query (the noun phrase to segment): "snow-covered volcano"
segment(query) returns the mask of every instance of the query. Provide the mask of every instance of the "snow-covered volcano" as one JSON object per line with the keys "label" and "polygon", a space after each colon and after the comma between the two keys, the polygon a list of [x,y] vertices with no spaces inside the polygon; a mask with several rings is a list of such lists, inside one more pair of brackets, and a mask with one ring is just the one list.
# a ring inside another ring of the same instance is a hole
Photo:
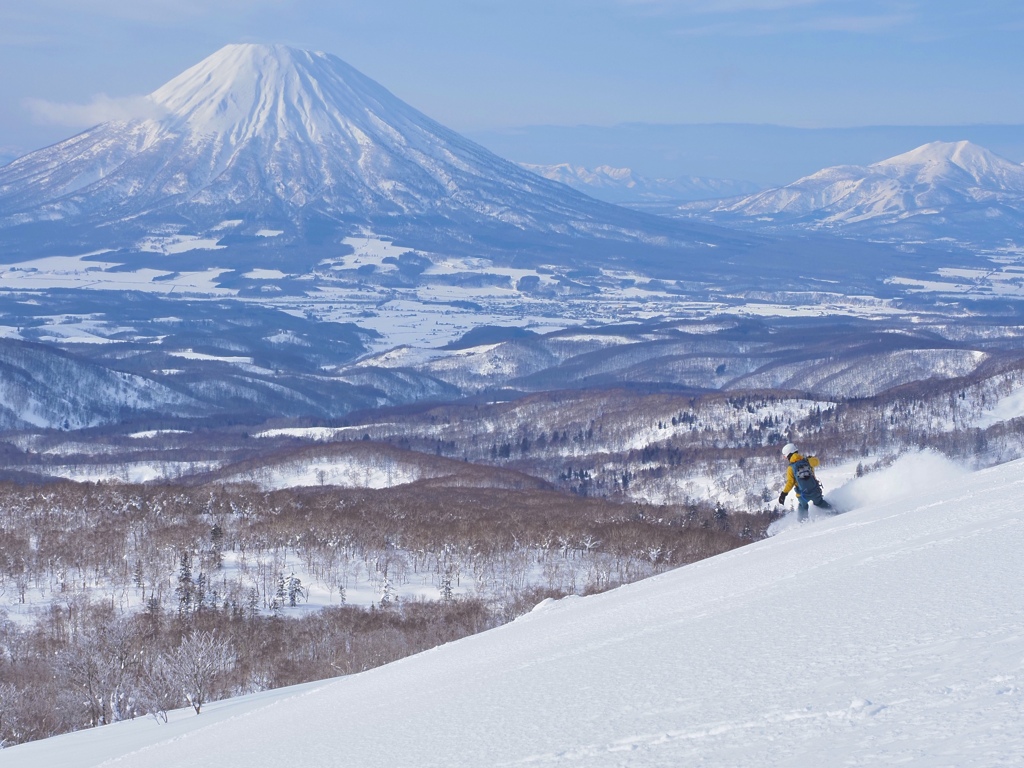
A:
{"label": "snow-covered volcano", "polygon": [[[464,241],[482,229],[569,235],[591,234],[636,240],[646,226],[653,238],[672,228],[592,199],[522,169],[438,124],[335,56],[278,46],[228,45],[147,96],[146,115],[134,120],[104,123],[66,141],[28,155],[0,169],[0,227],[47,222],[102,222],[108,233],[120,225],[145,226],[151,231],[186,223],[199,235],[228,220],[235,235],[252,235],[268,229],[284,232],[282,243],[298,233],[305,242],[332,228],[350,232],[362,227],[390,234],[437,229]],[[106,247],[124,247],[117,239]]]}
{"label": "snow-covered volcano", "polygon": [[779,188],[768,190],[744,198],[703,206],[713,218],[722,220],[751,219],[770,224],[816,228],[836,228],[851,232],[911,234],[990,240],[1024,233],[1024,167],[967,141],[953,142],[934,142],[868,166],[845,165],[828,168]]}

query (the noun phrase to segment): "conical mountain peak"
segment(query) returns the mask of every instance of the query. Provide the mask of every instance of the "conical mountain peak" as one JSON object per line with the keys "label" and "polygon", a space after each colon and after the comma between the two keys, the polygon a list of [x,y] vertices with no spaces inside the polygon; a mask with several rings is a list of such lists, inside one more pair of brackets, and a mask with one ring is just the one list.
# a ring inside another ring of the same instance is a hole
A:
{"label": "conical mountain peak", "polygon": [[1020,166],[968,141],[946,142],[937,141],[923,145],[905,153],[874,164],[869,168],[893,177],[912,177],[925,181],[947,179],[951,182],[972,183],[986,188],[1019,191],[1024,191],[1024,175]]}
{"label": "conical mountain peak", "polygon": [[350,132],[353,122],[365,117],[367,111],[403,111],[404,104],[380,86],[338,58],[322,53],[305,51],[278,45],[237,44],[226,46],[153,92],[151,98],[169,112],[169,124],[199,133],[216,134],[235,142],[267,133],[303,132],[314,138]]}
{"label": "conical mountain peak", "polygon": [[971,163],[982,159],[991,160],[998,157],[987,149],[966,140],[952,142],[936,141],[922,145],[902,154],[887,159],[873,165],[905,165],[933,163],[938,162]]}
{"label": "conical mountain peak", "polygon": [[378,232],[450,230],[462,242],[473,238],[467,231],[500,226],[513,235],[530,231],[635,238],[635,232],[664,225],[592,199],[522,169],[435,122],[335,56],[276,45],[227,45],[149,94],[162,111],[160,118],[103,124],[0,170],[0,224],[102,215],[104,223],[135,221],[156,215],[209,228],[226,219],[243,219],[251,232],[267,225],[305,231],[311,217],[343,229],[375,228]]}

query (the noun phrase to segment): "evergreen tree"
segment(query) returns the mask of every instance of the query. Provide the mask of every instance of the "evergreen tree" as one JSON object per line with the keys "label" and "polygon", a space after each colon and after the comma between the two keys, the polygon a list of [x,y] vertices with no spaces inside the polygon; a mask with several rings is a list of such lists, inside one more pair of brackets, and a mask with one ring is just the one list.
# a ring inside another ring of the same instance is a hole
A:
{"label": "evergreen tree", "polygon": [[289,607],[296,607],[298,598],[305,598],[307,593],[303,587],[301,580],[293,574],[288,577],[286,589]]}
{"label": "evergreen tree", "polygon": [[191,555],[187,552],[182,552],[180,559],[180,563],[178,579],[178,583],[175,591],[178,598],[178,611],[180,616],[185,616],[192,612],[194,600],[195,586],[193,582],[191,564]]}

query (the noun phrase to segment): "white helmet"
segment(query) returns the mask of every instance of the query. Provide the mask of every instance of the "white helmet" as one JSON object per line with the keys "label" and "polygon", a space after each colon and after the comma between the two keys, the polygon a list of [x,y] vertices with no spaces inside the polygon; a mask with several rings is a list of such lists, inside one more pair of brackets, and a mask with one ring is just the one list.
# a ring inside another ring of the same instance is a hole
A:
{"label": "white helmet", "polygon": [[791,454],[799,452],[796,445],[792,443],[787,443],[782,449],[782,455],[788,458]]}

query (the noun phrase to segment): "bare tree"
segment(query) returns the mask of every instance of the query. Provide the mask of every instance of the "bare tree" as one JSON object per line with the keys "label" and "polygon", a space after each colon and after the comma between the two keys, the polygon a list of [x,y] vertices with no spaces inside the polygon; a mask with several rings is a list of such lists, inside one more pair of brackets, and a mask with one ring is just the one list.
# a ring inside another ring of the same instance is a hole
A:
{"label": "bare tree", "polygon": [[209,632],[191,632],[172,653],[164,657],[165,668],[163,672],[183,693],[186,699],[198,715],[204,703],[217,694],[223,680],[233,669],[235,661],[235,654],[230,644]]}
{"label": "bare tree", "polygon": [[0,683],[0,749],[11,743],[17,743],[18,730],[18,718],[20,703],[20,694],[16,687],[8,683]]}

